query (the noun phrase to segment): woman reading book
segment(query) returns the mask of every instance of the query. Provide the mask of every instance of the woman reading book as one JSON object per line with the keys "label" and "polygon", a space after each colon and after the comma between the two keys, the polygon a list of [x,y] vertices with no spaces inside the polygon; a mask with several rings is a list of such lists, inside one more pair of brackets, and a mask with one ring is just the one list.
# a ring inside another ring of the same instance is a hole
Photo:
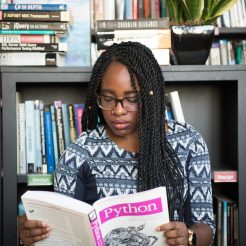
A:
{"label": "woman reading book", "polygon": [[[120,44],[114,44],[101,54],[94,66],[88,88],[86,101],[82,121],[83,133],[66,150],[60,159],[56,169],[54,187],[56,191],[91,204],[102,197],[136,192],[166,185],[171,223],[158,225],[155,229],[164,233],[167,245],[209,245],[213,239],[214,228],[209,156],[207,147],[201,135],[190,125],[173,121],[167,121],[165,117],[165,96],[164,79],[160,68],[150,49],[138,43],[124,42]],[[22,215],[19,219],[19,235],[25,245],[31,245],[49,236],[51,229],[47,223],[39,221],[29,221]]]}

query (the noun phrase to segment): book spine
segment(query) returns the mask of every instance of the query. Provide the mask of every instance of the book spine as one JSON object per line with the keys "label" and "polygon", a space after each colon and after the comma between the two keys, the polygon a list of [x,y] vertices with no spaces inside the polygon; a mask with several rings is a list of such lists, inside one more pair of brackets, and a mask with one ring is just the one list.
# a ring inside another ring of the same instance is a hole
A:
{"label": "book spine", "polygon": [[26,146],[26,159],[27,163],[28,173],[34,173],[35,167],[35,148],[34,150],[35,144],[35,129],[34,110],[34,101],[32,100],[27,100],[29,101],[25,101],[25,114],[26,122],[25,120]]}
{"label": "book spine", "polygon": [[61,35],[66,33],[63,31],[47,30],[0,30],[0,34],[4,34],[13,35],[18,34],[39,35],[54,35],[59,34]]}
{"label": "book spine", "polygon": [[68,11],[15,11],[1,10],[0,13],[0,20],[4,20],[6,21],[10,20],[25,21],[51,21],[49,22],[56,21],[68,21],[70,20],[70,16]]}
{"label": "book spine", "polygon": [[94,0],[94,20],[103,20],[104,18],[104,4],[102,0]]}
{"label": "book spine", "polygon": [[228,202],[224,200],[223,203],[223,234],[222,232],[223,236],[223,246],[227,246],[227,235],[228,237],[227,232],[227,214]]}
{"label": "book spine", "polygon": [[84,108],[84,104],[74,104],[74,109],[75,119],[76,131],[76,135],[77,137],[81,135],[80,134],[82,133],[82,116]]}
{"label": "book spine", "polygon": [[125,14],[124,12],[125,19],[133,19],[133,0],[125,0]]}
{"label": "book spine", "polygon": [[133,19],[138,19],[138,0],[132,0],[133,4],[133,10],[132,8],[133,14]]}
{"label": "book spine", "polygon": [[67,148],[70,144],[70,137],[69,124],[69,120],[68,105],[66,104],[62,104],[62,114],[63,118],[64,132],[65,148]]}
{"label": "book spine", "polygon": [[15,52],[3,53],[4,52],[0,53],[0,65],[7,66],[60,66],[64,65],[65,60],[65,56],[61,55],[60,53],[50,52]]}
{"label": "book spine", "polygon": [[43,43],[0,43],[0,51],[3,52],[67,52],[67,43],[49,43],[51,44]]}
{"label": "book spine", "polygon": [[134,29],[132,30],[139,29],[169,29],[169,20],[168,18],[165,18],[161,19],[149,19],[129,20],[97,20],[96,25],[97,31],[105,31],[122,30],[127,29],[125,30]]}
{"label": "book spine", "polygon": [[144,0],[138,0],[138,18],[144,18]]}
{"label": "book spine", "polygon": [[45,138],[46,153],[47,161],[47,168],[48,173],[53,174],[55,170],[55,166],[54,149],[53,139],[52,130],[52,118],[50,109],[50,105],[45,105],[44,108],[44,120]]}
{"label": "book spine", "polygon": [[55,109],[54,105],[51,105],[50,108],[52,120],[52,134],[53,138],[54,152],[55,164],[59,163],[58,162],[59,157],[58,146],[58,140],[57,133],[56,120]]}
{"label": "book spine", "polygon": [[18,146],[19,150],[19,174],[26,174],[27,172],[26,154],[25,137],[25,104],[23,103],[19,103],[18,106],[18,126],[19,144]]}
{"label": "book spine", "polygon": [[42,100],[40,100],[40,126],[41,142],[41,147],[42,163],[42,172],[43,174],[47,174],[47,162],[46,157],[45,142],[45,138],[44,121],[44,104]]}
{"label": "book spine", "polygon": [[0,22],[0,29],[5,30],[45,30],[64,31],[68,31],[69,29],[69,23],[65,22],[51,22],[53,23],[47,22],[32,22],[34,23],[28,22],[9,21],[2,21],[4,22]]}
{"label": "book spine", "polygon": [[151,5],[150,0],[144,0],[144,18],[150,18],[151,16],[151,12],[150,7]]}
{"label": "book spine", "polygon": [[74,106],[73,104],[69,104],[68,106],[69,116],[69,121],[70,137],[70,141],[73,143],[75,141],[76,137],[76,128],[75,123],[74,110]]}
{"label": "book spine", "polygon": [[58,42],[59,38],[55,35],[27,35],[23,34],[15,35],[6,35],[0,34],[0,43],[54,43]]}
{"label": "book spine", "polygon": [[124,18],[124,14],[125,0],[116,0],[115,5],[116,3],[116,19],[119,20],[123,20]]}
{"label": "book spine", "polygon": [[103,7],[104,9],[104,19],[110,20],[114,20],[115,18],[115,0],[105,0],[103,1],[104,5]]}
{"label": "book spine", "polygon": [[39,100],[35,100],[34,103],[34,111],[35,129],[35,165],[35,172],[40,173],[42,172],[42,164],[41,147],[41,140],[40,123],[40,113]]}
{"label": "book spine", "polygon": [[27,10],[36,11],[63,11],[67,10],[67,5],[65,4],[0,4],[0,10],[8,10],[13,11],[11,10],[18,11],[23,11]]}
{"label": "book spine", "polygon": [[65,150],[64,133],[64,129],[62,113],[62,102],[60,101],[54,101],[55,112],[56,122],[57,131],[58,145],[58,156],[60,157],[64,151]]}

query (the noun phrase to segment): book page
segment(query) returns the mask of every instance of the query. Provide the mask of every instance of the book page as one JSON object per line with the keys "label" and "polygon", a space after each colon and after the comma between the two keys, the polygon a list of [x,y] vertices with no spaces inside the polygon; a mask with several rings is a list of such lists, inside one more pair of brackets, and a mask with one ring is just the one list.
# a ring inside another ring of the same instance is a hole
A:
{"label": "book page", "polygon": [[158,232],[154,229],[160,225],[169,222],[169,215],[167,201],[166,190],[165,186],[150,190],[128,195],[124,195],[104,198],[94,203],[94,206],[97,212],[100,223],[102,235],[104,239],[104,245],[110,246],[121,245],[140,245],[147,246],[152,245],[157,246],[161,246],[165,245],[165,240],[163,232]]}
{"label": "book page", "polygon": [[[74,246],[80,245],[81,246],[103,245],[100,239],[100,231],[98,227],[96,214],[93,207],[85,203],[70,197],[53,192],[41,191],[27,191],[22,197],[22,199],[28,219],[47,221],[52,228],[49,238],[35,244],[37,246],[55,246],[53,245],[65,246],[69,245]],[[97,237],[99,243],[95,243],[94,237]]]}

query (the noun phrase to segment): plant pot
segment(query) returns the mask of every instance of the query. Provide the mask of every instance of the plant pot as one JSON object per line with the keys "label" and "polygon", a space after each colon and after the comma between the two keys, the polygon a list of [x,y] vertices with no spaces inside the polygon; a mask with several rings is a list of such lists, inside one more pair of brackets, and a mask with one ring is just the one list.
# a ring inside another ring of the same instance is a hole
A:
{"label": "plant pot", "polygon": [[200,64],[205,64],[209,54],[213,40],[214,36],[214,25],[202,25],[200,26],[171,26],[171,38],[172,46],[173,64],[185,65]]}

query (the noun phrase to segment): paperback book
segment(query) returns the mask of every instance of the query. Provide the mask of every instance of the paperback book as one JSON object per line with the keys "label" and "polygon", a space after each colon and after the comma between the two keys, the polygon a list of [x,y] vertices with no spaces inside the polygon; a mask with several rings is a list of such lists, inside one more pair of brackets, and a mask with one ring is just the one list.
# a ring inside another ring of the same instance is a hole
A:
{"label": "paperback book", "polygon": [[58,245],[62,246],[73,245],[89,246],[118,245],[146,245],[163,246],[165,241],[163,233],[156,231],[156,227],[162,224],[169,222],[169,216],[166,191],[166,187],[161,187],[133,194],[122,195],[103,198],[95,202],[92,206],[88,204],[70,197],[58,193],[47,191],[28,191],[22,195],[22,200],[26,213],[28,219],[33,220],[39,220],[46,221],[53,228],[48,238],[35,244],[37,246],[44,245],[49,246]]}

